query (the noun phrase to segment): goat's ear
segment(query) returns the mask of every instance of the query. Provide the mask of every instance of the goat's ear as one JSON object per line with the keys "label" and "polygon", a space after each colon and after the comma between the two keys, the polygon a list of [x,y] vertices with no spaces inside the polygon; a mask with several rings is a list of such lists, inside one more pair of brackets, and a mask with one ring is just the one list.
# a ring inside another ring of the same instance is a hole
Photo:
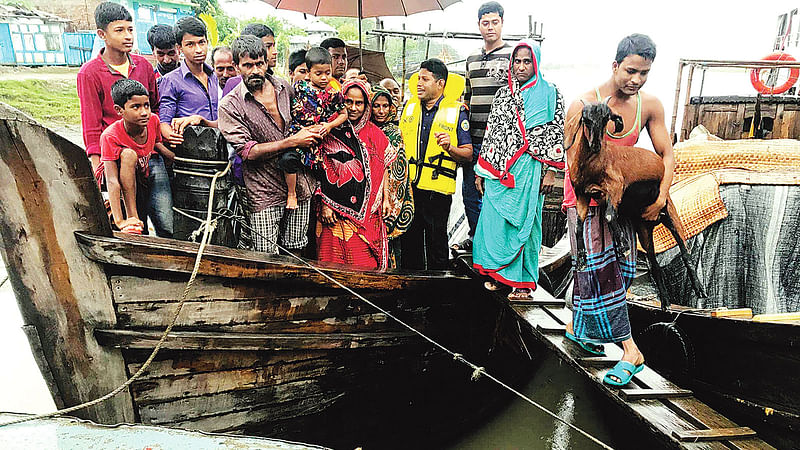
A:
{"label": "goat's ear", "polygon": [[613,122],[614,122],[615,126],[615,133],[619,133],[623,131],[624,127],[624,123],[623,118],[619,115],[612,113],[610,117]]}

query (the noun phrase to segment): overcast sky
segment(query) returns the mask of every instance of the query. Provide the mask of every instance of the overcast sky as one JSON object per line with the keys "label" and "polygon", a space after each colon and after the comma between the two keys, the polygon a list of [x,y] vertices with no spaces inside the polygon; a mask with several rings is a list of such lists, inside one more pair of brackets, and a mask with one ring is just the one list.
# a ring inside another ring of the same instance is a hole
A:
{"label": "overcast sky", "polygon": [[[741,3],[726,1],[678,0],[657,2],[643,1],[633,3],[593,1],[518,1],[501,1],[506,10],[504,31],[511,33],[527,33],[528,14],[536,21],[544,23],[546,63],[557,64],[603,62],[612,59],[617,41],[627,34],[638,32],[650,35],[658,45],[659,55],[666,59],[679,57],[757,59],[770,52],[778,14],[800,6],[800,1],[780,0]],[[398,29],[404,21],[409,30],[425,31],[431,22],[433,29],[443,31],[441,24],[454,24],[446,31],[477,31],[477,11],[483,0],[466,0],[439,11],[421,13],[408,17],[384,18],[387,28]],[[226,10],[234,10],[237,15],[247,17],[270,14],[296,21],[301,15],[292,12],[277,10],[257,0],[246,2],[224,4]]]}
{"label": "overcast sky", "polygon": [[[798,0],[772,0],[763,2],[744,2],[689,0],[624,2],[598,1],[501,1],[505,9],[504,33],[525,34],[528,30],[528,15],[543,25],[542,61],[546,76],[558,84],[567,100],[607,79],[618,41],[624,36],[636,32],[650,35],[657,45],[657,58],[645,89],[660,97],[670,117],[679,58],[758,60],[772,51],[772,43],[777,30],[777,16],[799,6]],[[431,23],[434,31],[477,31],[477,10],[484,0],[466,0],[441,11],[426,12],[407,17],[384,17],[386,28],[399,30],[403,22],[410,31],[426,31]],[[704,92],[712,94],[753,94],[746,72],[727,73],[709,73]],[[246,3],[222,4],[228,12],[241,18],[275,15],[296,23],[302,23],[302,14],[274,9],[259,0],[250,0]],[[480,45],[480,41],[461,41],[449,40],[449,44],[465,54]],[[800,50],[792,49],[796,57],[800,58]],[[695,94],[701,84],[696,79]]]}

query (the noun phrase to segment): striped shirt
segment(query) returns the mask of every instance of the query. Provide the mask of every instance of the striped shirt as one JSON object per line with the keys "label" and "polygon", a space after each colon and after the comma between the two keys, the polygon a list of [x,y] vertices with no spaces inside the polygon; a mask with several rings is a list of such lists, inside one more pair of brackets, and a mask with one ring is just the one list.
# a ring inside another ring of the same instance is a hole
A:
{"label": "striped shirt", "polygon": [[464,99],[469,108],[470,127],[473,146],[481,145],[484,136],[493,98],[499,88],[507,84],[507,72],[509,67],[511,55],[514,46],[505,42],[504,45],[488,53],[482,47],[468,57],[466,63],[466,90]]}

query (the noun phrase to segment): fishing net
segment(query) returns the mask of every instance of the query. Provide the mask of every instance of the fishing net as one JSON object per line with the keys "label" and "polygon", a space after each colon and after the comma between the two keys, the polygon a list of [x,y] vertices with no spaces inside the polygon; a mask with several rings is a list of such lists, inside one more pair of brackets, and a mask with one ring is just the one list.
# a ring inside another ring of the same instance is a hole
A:
{"label": "fishing net", "polygon": [[800,228],[800,215],[797,208],[800,203],[800,186],[782,186],[734,184],[720,186],[720,193],[729,216],[709,226],[687,242],[692,260],[708,297],[704,300],[696,297],[676,247],[656,256],[664,270],[671,303],[702,308],[752,308],[754,314],[791,312],[800,311],[800,244],[797,233]]}

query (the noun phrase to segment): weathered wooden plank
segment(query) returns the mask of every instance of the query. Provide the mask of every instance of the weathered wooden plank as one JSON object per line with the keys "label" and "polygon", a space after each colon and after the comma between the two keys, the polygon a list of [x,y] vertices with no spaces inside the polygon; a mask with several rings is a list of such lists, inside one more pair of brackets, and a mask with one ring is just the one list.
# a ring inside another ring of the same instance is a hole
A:
{"label": "weathered wooden plank", "polygon": [[[634,417],[647,427],[654,430],[656,436],[660,436],[664,443],[674,447],[697,449],[723,449],[728,448],[720,442],[713,442],[684,443],[680,445],[670,435],[675,430],[695,430],[695,426],[670,408],[663,401],[652,399],[646,399],[633,402],[626,402],[620,395],[619,390],[602,384],[602,379],[609,368],[599,364],[581,365],[578,358],[588,358],[588,354],[559,334],[540,334],[539,337],[550,347],[556,350],[560,356],[588,377],[596,382],[596,386],[610,398],[620,405],[632,412]],[[556,317],[563,313],[556,313],[545,311],[545,307],[524,307],[514,306],[515,311],[528,320],[529,326],[533,328],[542,323],[554,328],[553,324],[561,322]],[[606,345],[607,357],[603,359],[615,362],[621,358],[623,352],[619,347],[612,345]],[[636,376],[629,387],[638,387]]]}
{"label": "weathered wooden plank", "polygon": [[[734,428],[738,425],[722,415],[705,404],[694,398],[686,398],[682,399],[671,399],[669,402],[675,410],[680,412],[686,417],[691,417],[690,421],[696,422],[698,427],[715,428]],[[761,449],[765,450],[774,449],[774,447],[759,439],[730,439],[726,444],[733,448],[743,450],[752,450]]]}
{"label": "weathered wooden plank", "polygon": [[617,403],[633,413],[633,418],[638,420],[646,426],[656,431],[657,436],[661,437],[662,441],[674,448],[701,449],[717,449],[722,450],[727,448],[723,443],[717,442],[679,443],[672,437],[672,432],[677,430],[684,431],[694,430],[697,428],[680,415],[668,408],[662,401],[654,399],[646,399],[633,402],[625,402],[619,394],[619,390],[602,384],[602,379],[608,369],[598,367],[589,367],[585,369],[591,379],[596,380],[598,387]]}
{"label": "weathered wooden plank", "polygon": [[561,323],[566,324],[573,320],[572,319],[573,314],[571,310],[562,305],[562,307],[558,307],[552,306],[544,308],[547,312],[553,316]]}
{"label": "weathered wooden plank", "polygon": [[133,383],[132,390],[136,403],[140,405],[225,392],[265,387],[307,379],[311,379],[344,369],[333,364],[331,360],[323,358],[247,369],[239,369],[198,373],[178,376],[155,378]]}
{"label": "weathered wooden plank", "polygon": [[[198,276],[189,293],[188,301],[221,299],[234,300],[251,299],[277,300],[290,298],[344,296],[341,290],[312,284],[285,283],[275,282],[266,284],[262,281],[242,280],[232,280],[227,278],[208,276]],[[182,296],[189,276],[175,275],[166,278],[162,272],[160,277],[113,275],[110,279],[115,304],[145,302],[178,302]]]}
{"label": "weathered wooden plank", "polygon": [[557,327],[562,325],[544,311],[541,307],[537,306],[516,305],[512,307],[522,318],[526,323],[533,327],[541,325],[547,328]]}
{"label": "weathered wooden plank", "polygon": [[[63,404],[71,406],[100,397],[124,382],[127,377],[120,351],[99,346],[91,333],[95,327],[112,327],[115,323],[110,291],[102,267],[87,260],[74,241],[73,231],[78,230],[97,235],[111,236],[110,227],[84,151],[80,148],[5,105],[0,104],[0,181],[0,234],[3,243],[0,248],[25,324],[35,327],[46,364],[40,366],[42,372],[52,374]],[[103,423],[129,422],[135,419],[130,397],[121,394],[106,402],[76,413],[80,417]]]}
{"label": "weathered wooden plank", "polygon": [[[375,347],[390,347],[421,342],[416,334],[405,332],[371,333],[340,333],[334,334],[294,333],[274,334],[201,332],[175,331],[170,334],[161,348],[175,350],[232,350],[273,351],[306,349],[313,350],[351,349]],[[95,334],[102,345],[127,349],[153,349],[163,333],[162,331],[104,330],[96,330]]]}
{"label": "weathered wooden plank", "polygon": [[244,390],[238,390],[206,395],[179,398],[173,401],[143,405],[139,410],[140,416],[143,423],[155,424],[159,425],[199,419],[200,418],[217,416],[221,413],[226,413],[251,410],[257,405],[276,405],[299,401],[308,397],[331,396],[339,395],[341,391],[337,392],[330,388],[326,389],[321,386],[318,380],[311,379],[291,382],[266,387]]}
{"label": "weathered wooden plank", "polygon": [[581,357],[577,359],[578,363],[583,366],[593,366],[606,368],[610,368],[617,364],[619,360],[618,358],[604,357]]}
{"label": "weathered wooden plank", "polygon": [[[191,273],[199,245],[195,243],[150,237],[135,236],[116,232],[113,237],[101,236],[84,233],[75,233],[81,249],[88,258],[104,264],[126,267],[133,267],[181,273]],[[328,286],[337,286],[307,266],[301,265],[293,258],[211,245],[207,247],[198,274],[203,275],[242,279],[272,280],[301,280]],[[315,266],[333,278],[352,288],[391,289],[422,288],[433,285],[456,287],[467,278],[451,272],[406,272],[394,271],[384,272],[356,271],[348,266],[313,262]]]}
{"label": "weathered wooden plank", "polygon": [[[323,358],[329,353],[323,350],[315,351],[250,352],[212,351],[173,351],[165,350],[150,365],[140,377],[141,381],[156,378],[241,369],[255,369],[273,365],[298,363]],[[124,352],[130,374],[137,372],[150,353],[145,350],[129,350]]]}
{"label": "weathered wooden plank", "polygon": [[[737,427],[737,424],[694,397],[689,398],[677,398],[666,400],[673,410],[680,414],[684,419],[701,429],[708,428],[722,428]],[[636,375],[637,382],[644,387],[659,389],[681,389],[646,366],[644,370]],[[765,449],[774,448],[762,440],[749,438],[750,439],[737,439],[728,441],[726,445],[742,450]]]}
{"label": "weathered wooden plank", "polygon": [[537,325],[536,329],[543,333],[548,334],[564,334],[566,329],[564,326],[554,325],[550,326],[544,325]]}
{"label": "weathered wooden plank", "polygon": [[620,389],[620,396],[627,401],[632,401],[646,399],[665,399],[689,397],[693,395],[691,390],[675,389],[676,390],[667,389]]}
{"label": "weathered wooden plank", "polygon": [[[188,302],[183,305],[176,324],[176,330],[219,331],[275,333],[290,332],[374,332],[397,331],[400,327],[385,314],[377,312],[370,306],[357,300],[321,298],[317,299],[294,299],[295,308],[291,302],[230,301],[222,300],[202,302]],[[166,328],[177,309],[177,303],[130,303],[117,306],[118,328],[132,329],[149,328]],[[395,312],[405,320],[417,324],[424,324],[426,308]]]}
{"label": "weathered wooden plank", "polygon": [[749,427],[737,427],[733,428],[720,428],[704,430],[680,431],[673,432],[673,436],[682,441],[689,441],[693,442],[702,441],[714,441],[727,440],[736,438],[755,437],[757,433]]}
{"label": "weathered wooden plank", "polygon": [[212,416],[201,417],[197,419],[164,424],[184,429],[212,432],[235,432],[249,425],[258,425],[268,423],[272,420],[299,417],[319,413],[329,407],[345,394],[339,393],[306,398],[299,401],[286,404],[270,405],[271,404],[256,405],[250,410],[227,412]]}

